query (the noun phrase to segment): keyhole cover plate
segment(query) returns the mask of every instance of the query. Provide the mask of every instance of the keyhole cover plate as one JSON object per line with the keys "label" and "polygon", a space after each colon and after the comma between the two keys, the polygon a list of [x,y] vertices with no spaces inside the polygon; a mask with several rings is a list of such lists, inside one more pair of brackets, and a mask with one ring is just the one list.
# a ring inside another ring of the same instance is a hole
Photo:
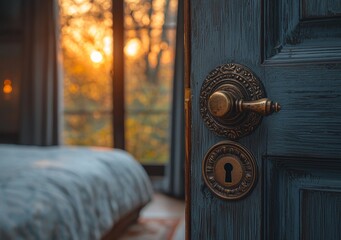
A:
{"label": "keyhole cover plate", "polygon": [[[257,179],[257,164],[251,152],[242,145],[238,143],[230,141],[222,141],[211,147],[203,159],[202,172],[204,180],[209,189],[217,196],[226,200],[237,200],[246,196],[253,188]],[[232,169],[229,173],[224,166],[229,163],[232,167]],[[232,181],[226,182],[226,174],[231,174],[229,179]]]}

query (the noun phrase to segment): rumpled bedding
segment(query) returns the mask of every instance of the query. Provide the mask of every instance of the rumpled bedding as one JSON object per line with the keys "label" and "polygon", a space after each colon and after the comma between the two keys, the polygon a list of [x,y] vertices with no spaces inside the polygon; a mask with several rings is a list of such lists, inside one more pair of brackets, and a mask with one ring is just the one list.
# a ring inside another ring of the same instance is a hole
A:
{"label": "rumpled bedding", "polygon": [[46,240],[51,239],[78,239],[82,240],[91,239],[99,239],[123,216],[134,209],[149,202],[152,196],[152,188],[148,177],[140,164],[130,155],[124,151],[116,149],[112,150],[96,148],[76,147],[40,147],[9,145],[0,145],[0,240],[13,239],[17,240],[24,239]]}

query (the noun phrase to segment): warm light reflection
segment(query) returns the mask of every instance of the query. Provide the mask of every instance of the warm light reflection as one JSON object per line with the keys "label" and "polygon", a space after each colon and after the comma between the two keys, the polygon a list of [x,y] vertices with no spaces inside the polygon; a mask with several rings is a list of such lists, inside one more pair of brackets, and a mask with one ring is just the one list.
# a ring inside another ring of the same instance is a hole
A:
{"label": "warm light reflection", "polygon": [[166,42],[162,42],[160,45],[160,48],[163,50],[167,50],[169,46],[170,45]]}
{"label": "warm light reflection", "polygon": [[63,140],[65,144],[82,145],[112,146],[112,120],[110,114],[112,107],[112,85],[111,72],[113,64],[113,45],[112,12],[111,10],[112,0],[58,0],[60,5],[61,41],[63,54],[64,86],[64,123]]}
{"label": "warm light reflection", "polygon": [[103,56],[99,51],[93,50],[90,55],[91,60],[95,63],[99,63],[103,61]]}
{"label": "warm light reflection", "polygon": [[4,80],[3,92],[6,94],[10,94],[12,91],[13,90],[12,85],[12,81],[8,79]]}
{"label": "warm light reflection", "polygon": [[76,14],[77,12],[77,8],[74,6],[69,6],[67,9],[67,13],[70,15]]}
{"label": "warm light reflection", "polygon": [[142,163],[166,163],[169,159],[169,141],[170,113],[173,81],[174,65],[174,52],[176,32],[176,17],[178,0],[124,0],[125,6],[124,24],[125,32],[125,49],[124,47],[125,60],[124,65],[126,70],[124,78],[125,84],[125,98],[126,118],[125,122],[126,126],[125,134],[126,138],[126,149],[139,159]]}
{"label": "warm light reflection", "polygon": [[154,52],[152,52],[148,54],[148,60],[151,67],[154,68],[156,67],[158,59],[158,54]]}
{"label": "warm light reflection", "polygon": [[92,27],[91,25],[88,29],[89,34],[93,35],[91,36],[96,36],[97,32],[98,32],[98,28],[94,25]]}
{"label": "warm light reflection", "polygon": [[163,64],[169,64],[174,58],[173,54],[171,53],[173,52],[168,51],[164,51],[162,56],[161,61]]}
{"label": "warm light reflection", "polygon": [[142,24],[147,26],[148,25],[150,24],[150,17],[146,15],[144,15],[141,20]]}
{"label": "warm light reflection", "polygon": [[106,36],[103,40],[104,44],[103,51],[104,51],[106,55],[110,56],[112,53],[112,37]]}
{"label": "warm light reflection", "polygon": [[125,1],[127,4],[130,3],[138,4],[140,0],[125,0]]}
{"label": "warm light reflection", "polygon": [[[124,34],[125,44],[123,49],[125,73],[124,79],[125,89],[125,108],[128,114],[125,118],[126,129],[127,148],[135,157],[143,162],[158,163],[165,163],[169,158],[169,117],[172,88],[176,23],[177,4],[178,0],[124,0]],[[61,13],[61,29],[64,65],[64,97],[65,115],[64,140],[65,144],[82,145],[112,146],[112,138],[113,134],[111,113],[112,107],[112,84],[111,73],[113,65],[113,31],[112,26],[113,20],[116,16],[111,9],[112,0],[59,0]]]}
{"label": "warm light reflection", "polygon": [[12,84],[11,80],[7,79],[5,80],[4,81],[4,85],[11,85]]}
{"label": "warm light reflection", "polygon": [[135,38],[130,40],[126,43],[126,45],[124,49],[125,54],[130,57],[134,57],[137,56],[141,49],[141,41],[139,39]]}

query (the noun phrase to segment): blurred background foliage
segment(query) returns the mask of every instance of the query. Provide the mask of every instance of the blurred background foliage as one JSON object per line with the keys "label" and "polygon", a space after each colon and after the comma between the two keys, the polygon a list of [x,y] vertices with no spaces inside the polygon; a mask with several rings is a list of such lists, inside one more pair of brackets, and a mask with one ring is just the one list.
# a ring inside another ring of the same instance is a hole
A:
{"label": "blurred background foliage", "polygon": [[[177,4],[177,0],[124,0],[125,44],[124,50],[125,56],[125,130],[126,150],[133,154],[141,163],[152,164],[165,164],[169,158],[170,126],[171,100],[173,74]],[[60,0],[61,22],[61,37],[64,65],[64,143],[68,145],[87,145],[113,147],[112,114],[112,76],[113,56],[112,49],[113,41],[112,22],[115,18],[115,12],[111,8],[111,0]]]}

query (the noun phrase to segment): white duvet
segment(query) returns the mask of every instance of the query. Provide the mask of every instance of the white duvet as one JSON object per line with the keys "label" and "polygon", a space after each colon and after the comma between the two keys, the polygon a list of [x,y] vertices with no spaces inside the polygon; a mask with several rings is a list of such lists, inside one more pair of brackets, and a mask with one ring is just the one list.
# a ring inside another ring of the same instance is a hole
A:
{"label": "white duvet", "polygon": [[124,215],[135,208],[150,201],[152,194],[152,189],[148,177],[142,167],[132,156],[121,150],[114,150],[79,147],[35,147],[11,145],[0,145],[0,239],[35,239],[39,240],[56,239],[78,239],[82,240],[91,239],[98,239],[107,231]]}

